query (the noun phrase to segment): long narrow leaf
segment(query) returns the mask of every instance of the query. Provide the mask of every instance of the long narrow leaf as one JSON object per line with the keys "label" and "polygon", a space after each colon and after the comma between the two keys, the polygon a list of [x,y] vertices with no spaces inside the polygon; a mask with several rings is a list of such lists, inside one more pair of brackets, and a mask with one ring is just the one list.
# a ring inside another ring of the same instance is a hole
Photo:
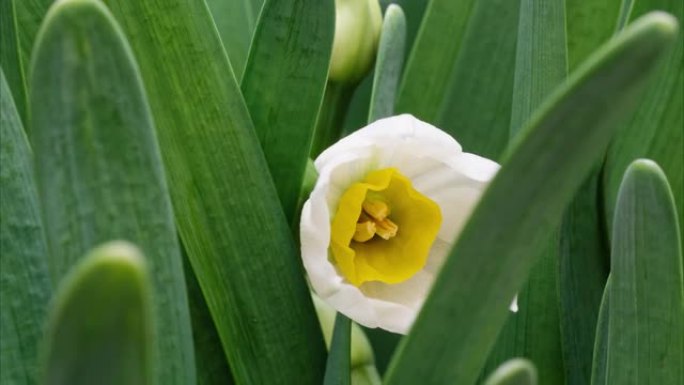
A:
{"label": "long narrow leaf", "polygon": [[16,25],[16,34],[19,46],[20,61],[23,67],[24,74],[28,75],[31,62],[31,57],[36,38],[41,24],[50,6],[56,0],[3,0],[3,2],[12,2],[14,7],[14,14]]}
{"label": "long narrow leaf", "polygon": [[485,382],[484,385],[536,385],[538,381],[537,372],[534,365],[529,360],[519,359],[512,359],[504,363],[491,374]]}
{"label": "long narrow leaf", "polygon": [[37,193],[32,168],[32,154],[3,72],[0,71],[0,181],[0,332],[0,384],[28,385],[36,383],[36,348],[42,333],[43,320],[51,289],[47,263],[47,246],[39,210]]}
{"label": "long narrow leaf", "polygon": [[123,24],[139,63],[156,123],[163,157],[168,175],[178,228],[215,323],[236,382],[244,384],[270,383],[275,377],[284,383],[321,384],[325,365],[325,348],[299,259],[247,109],[204,2],[179,0],[107,0],[113,12]]}
{"label": "long narrow leaf", "polygon": [[609,342],[609,314],[610,304],[611,280],[609,275],[606,281],[605,288],[602,297],[594,335],[596,335],[593,352],[593,362],[591,376],[591,385],[608,385],[607,380],[608,340]]}
{"label": "long narrow leaf", "polygon": [[[146,385],[151,383],[151,342],[153,334],[150,283],[143,257],[137,249],[129,243],[119,241],[106,244],[94,250],[79,262],[61,284],[54,301],[47,331],[44,352],[45,360],[42,384],[47,385]],[[164,335],[157,335],[157,339],[169,337]]]}
{"label": "long narrow leaf", "polygon": [[670,16],[662,13],[647,16],[605,46],[538,110],[504,160],[502,168],[491,184],[469,220],[441,271],[428,298],[409,335],[404,340],[391,364],[387,378],[388,385],[426,383],[434,384],[473,383],[508,313],[508,307],[516,292],[522,285],[537,256],[535,252],[548,241],[564,209],[591,168],[603,152],[626,111],[631,110],[637,102],[645,82],[645,76],[677,35],[677,22]]}
{"label": "long narrow leaf", "polygon": [[673,196],[664,173],[654,162],[645,160],[637,160],[628,167],[619,191],[613,227],[612,250],[612,261],[607,368],[607,384],[684,384],[684,276],[682,262],[682,250]]}
{"label": "long narrow leaf", "polygon": [[[549,243],[534,251],[540,258],[531,271],[527,282],[518,295],[519,313],[509,318],[508,323],[499,336],[499,341],[509,340],[496,350],[504,350],[493,352],[499,360],[520,356],[528,358],[537,366],[540,382],[546,384],[564,384],[563,358],[561,352],[557,289],[558,255],[558,239],[554,235]],[[545,1],[533,0],[522,0],[520,14],[510,134],[513,139],[543,100],[566,78],[566,48],[564,0]]]}
{"label": "long narrow leaf", "polygon": [[351,381],[351,325],[350,319],[340,313],[336,314],[333,332],[326,366],[326,370],[323,385],[350,385]]}
{"label": "long narrow leaf", "polygon": [[193,339],[197,370],[197,385],[230,385],[234,383],[226,356],[223,350],[218,333],[207,304],[189,261],[186,253],[183,249],[183,264],[187,286],[189,307],[192,325]]}
{"label": "long narrow leaf", "polygon": [[106,8],[98,0],[61,0],[52,7],[39,34],[31,72],[30,95],[32,118],[31,137],[36,158],[36,175],[50,253],[50,267],[54,282],[62,278],[83,254],[96,245],[111,239],[127,239],[138,244],[149,259],[155,291],[154,304],[156,327],[161,336],[153,347],[156,360],[154,376],[159,384],[194,384],[195,376],[191,329],[181,257],[160,155],[151,118],[138,71],[130,50],[118,26]]}
{"label": "long narrow leaf", "polygon": [[234,72],[237,79],[241,79],[243,74],[258,17],[265,0],[207,0],[206,2],[210,10],[224,47],[227,53]]}
{"label": "long narrow leaf", "polygon": [[[641,100],[639,108],[633,113],[624,130],[615,138],[609,150],[603,172],[603,188],[605,204],[605,219],[607,228],[611,228],[613,215],[618,189],[625,171],[632,161],[642,157],[652,159],[662,167],[670,183],[676,202],[679,221],[684,223],[684,160],[682,156],[684,145],[684,113],[682,107],[684,100],[684,36],[681,31],[673,48],[663,60],[657,72],[650,82],[649,89]],[[635,0],[631,16],[632,20],[652,10],[661,10],[672,13],[680,22],[684,19],[684,3],[680,0]],[[684,238],[684,229],[680,229],[680,237]]]}
{"label": "long narrow leaf", "polygon": [[26,82],[24,69],[17,33],[17,24],[15,14],[15,0],[3,0],[0,4],[0,66],[3,70],[17,109],[22,122],[26,123]]}
{"label": "long narrow leaf", "polygon": [[568,62],[568,66],[571,71],[578,67],[586,58],[602,44],[612,37],[615,31],[622,0],[594,0],[590,1],[582,0],[566,0],[566,16]]}
{"label": "long narrow leaf", "polygon": [[335,14],[333,0],[266,0],[254,38],[241,87],[247,105],[279,195],[286,217],[291,221],[294,216],[318,115],[326,84],[333,39]]}
{"label": "long narrow leaf", "polygon": [[508,143],[516,43],[516,31],[518,27],[520,0],[468,0],[462,1],[437,0],[429,2],[421,28],[407,63],[397,102],[397,112],[408,112],[445,130],[457,139],[467,151],[495,159],[499,158]]}
{"label": "long narrow leaf", "polygon": [[398,6],[391,3],[385,11],[380,41],[378,47],[378,53],[376,59],[368,121],[370,123],[376,120],[393,115],[396,95],[402,71],[405,51],[406,29],[406,19],[402,9]]}

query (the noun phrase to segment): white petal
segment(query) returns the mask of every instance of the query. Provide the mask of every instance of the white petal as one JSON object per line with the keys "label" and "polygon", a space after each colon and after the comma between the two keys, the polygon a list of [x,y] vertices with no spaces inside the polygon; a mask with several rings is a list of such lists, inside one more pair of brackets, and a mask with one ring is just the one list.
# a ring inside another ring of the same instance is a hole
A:
{"label": "white petal", "polygon": [[[499,167],[496,163],[472,154],[463,153],[460,145],[451,137],[440,130],[409,115],[402,115],[380,120],[344,138],[321,154],[314,162],[320,177],[303,209],[300,230],[303,262],[314,291],[329,304],[358,323],[371,328],[378,327],[397,333],[407,333],[422,305],[433,282],[461,229],[485,188]],[[351,285],[339,273],[329,258],[330,224],[341,196],[352,184],[363,180],[367,172],[393,166],[411,180],[415,188],[436,202],[442,211],[443,223],[423,270],[403,283],[390,285],[380,282],[367,282],[358,287]]]}

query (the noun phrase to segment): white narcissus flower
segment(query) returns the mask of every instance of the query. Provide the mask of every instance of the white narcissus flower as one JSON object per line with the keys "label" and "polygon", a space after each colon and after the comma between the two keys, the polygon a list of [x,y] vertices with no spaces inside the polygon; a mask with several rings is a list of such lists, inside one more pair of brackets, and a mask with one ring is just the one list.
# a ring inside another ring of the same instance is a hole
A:
{"label": "white narcissus flower", "polygon": [[446,256],[488,183],[500,168],[497,163],[479,156],[463,152],[460,145],[448,134],[409,115],[401,115],[377,121],[341,140],[323,152],[315,161],[319,177],[302,212],[300,227],[302,257],[312,288],[324,301],[359,324],[372,328],[379,327],[395,333],[407,333],[421,307]]}

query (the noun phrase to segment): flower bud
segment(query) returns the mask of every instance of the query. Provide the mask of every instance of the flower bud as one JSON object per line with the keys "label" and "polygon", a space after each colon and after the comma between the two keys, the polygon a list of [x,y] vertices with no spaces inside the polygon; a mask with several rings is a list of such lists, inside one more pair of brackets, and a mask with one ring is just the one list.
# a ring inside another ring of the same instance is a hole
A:
{"label": "flower bud", "polygon": [[335,0],[336,12],[336,19],[335,32],[330,67],[329,77],[330,81],[348,84],[359,82],[370,69],[374,61],[378,45],[381,30],[382,20],[381,10],[378,0]]}

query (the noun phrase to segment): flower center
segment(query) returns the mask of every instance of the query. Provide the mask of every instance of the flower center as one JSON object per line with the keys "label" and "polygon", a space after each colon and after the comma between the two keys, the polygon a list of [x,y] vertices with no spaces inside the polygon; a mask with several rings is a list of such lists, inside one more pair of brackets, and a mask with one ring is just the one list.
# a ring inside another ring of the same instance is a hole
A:
{"label": "flower center", "polygon": [[377,235],[383,239],[388,240],[396,236],[398,229],[398,225],[391,221],[388,217],[390,210],[388,204],[379,199],[366,197],[362,205],[362,210],[357,222],[353,240],[357,242],[367,242]]}
{"label": "flower center", "polygon": [[413,188],[410,180],[402,175],[395,168],[386,168],[369,173],[362,182],[354,183],[343,193],[331,225],[331,237],[330,248],[332,258],[341,274],[350,282],[357,286],[370,281],[379,281],[387,283],[398,283],[410,278],[424,267],[441,224],[441,212],[437,204]]}

